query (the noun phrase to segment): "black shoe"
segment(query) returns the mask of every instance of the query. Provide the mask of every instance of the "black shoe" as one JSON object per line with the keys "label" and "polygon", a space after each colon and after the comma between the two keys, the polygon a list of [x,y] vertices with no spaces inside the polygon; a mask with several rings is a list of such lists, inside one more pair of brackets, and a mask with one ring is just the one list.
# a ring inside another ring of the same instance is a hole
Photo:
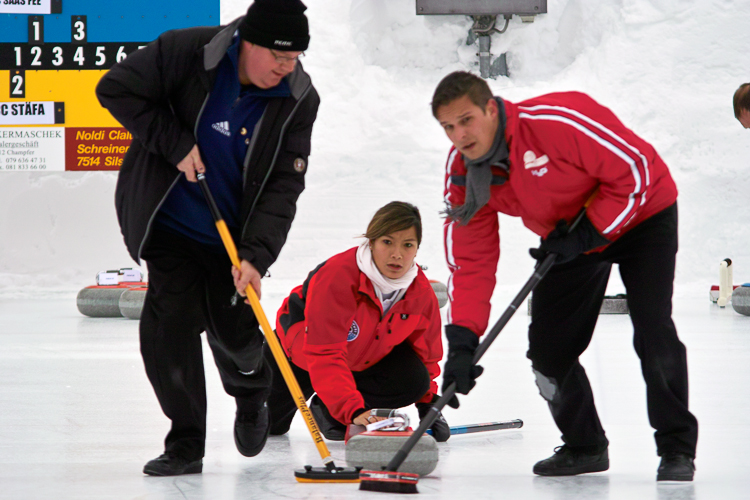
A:
{"label": "black shoe", "polygon": [[657,471],[657,481],[692,481],[695,469],[694,459],[685,454],[679,453],[669,453],[662,456],[660,464]]}
{"label": "black shoe", "polygon": [[238,450],[243,456],[250,457],[258,455],[262,450],[269,434],[270,426],[269,412],[265,402],[263,406],[259,411],[252,413],[244,413],[237,410],[234,428],[234,433],[235,443]]}
{"label": "black shoe", "polygon": [[327,408],[316,394],[312,399],[309,406],[311,412],[316,422],[319,429],[325,438],[332,441],[344,441],[347,427],[331,416]]}
{"label": "black shoe", "polygon": [[169,476],[198,473],[202,473],[202,458],[195,461],[189,461],[174,454],[164,453],[157,458],[150,461],[144,466],[143,473],[154,476]]}
{"label": "black shoe", "polygon": [[555,454],[547,459],[538,462],[534,465],[533,472],[538,475],[545,476],[565,476],[606,471],[609,467],[608,452],[606,448],[603,452],[593,453],[586,453],[574,450],[566,445],[555,447]]}

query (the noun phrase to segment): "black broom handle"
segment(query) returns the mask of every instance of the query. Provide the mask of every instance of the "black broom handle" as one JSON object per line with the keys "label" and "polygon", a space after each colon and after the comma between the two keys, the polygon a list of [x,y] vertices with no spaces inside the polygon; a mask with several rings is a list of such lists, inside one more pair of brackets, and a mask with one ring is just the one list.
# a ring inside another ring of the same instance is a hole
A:
{"label": "black broom handle", "polygon": [[[476,365],[495,339],[511,318],[526,297],[533,290],[554,264],[558,254],[549,253],[536,267],[532,275],[483,340],[476,349],[473,359],[473,365]],[[427,429],[431,427],[447,403],[456,394],[456,385],[453,381],[436,403],[431,407],[429,412],[421,422],[419,426],[399,450],[386,467],[385,471],[397,471],[400,466]],[[577,215],[569,228],[570,232],[578,225],[585,215],[586,206]]]}

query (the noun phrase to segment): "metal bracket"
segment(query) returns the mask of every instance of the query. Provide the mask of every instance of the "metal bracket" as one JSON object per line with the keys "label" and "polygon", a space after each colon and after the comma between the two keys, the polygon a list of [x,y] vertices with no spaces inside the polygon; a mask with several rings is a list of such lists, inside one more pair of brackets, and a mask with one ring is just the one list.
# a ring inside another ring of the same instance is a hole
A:
{"label": "metal bracket", "polygon": [[479,16],[472,16],[474,23],[470,29],[472,33],[476,35],[489,34],[494,28],[496,20],[496,16],[484,15]]}
{"label": "metal bracket", "polygon": [[472,16],[474,23],[470,29],[466,44],[470,45],[479,40],[479,50],[480,74],[482,78],[494,78],[498,76],[508,76],[506,53],[499,55],[493,62],[490,50],[491,44],[491,35],[494,33],[503,34],[507,29],[512,15],[504,14],[505,23],[503,27],[500,31],[495,27],[497,16],[490,15]]}
{"label": "metal bracket", "polygon": [[[507,59],[505,54],[500,54],[493,62],[490,50],[491,41],[490,36],[495,33],[499,34],[505,32],[513,15],[519,15],[523,22],[533,22],[535,15],[547,13],[547,0],[416,0],[416,15],[466,15],[471,17],[474,21],[466,40],[466,45],[472,45],[478,41],[479,45],[480,73],[483,78],[493,78],[499,76],[508,76]],[[496,20],[498,15],[504,16],[505,24],[501,31],[496,28]]]}

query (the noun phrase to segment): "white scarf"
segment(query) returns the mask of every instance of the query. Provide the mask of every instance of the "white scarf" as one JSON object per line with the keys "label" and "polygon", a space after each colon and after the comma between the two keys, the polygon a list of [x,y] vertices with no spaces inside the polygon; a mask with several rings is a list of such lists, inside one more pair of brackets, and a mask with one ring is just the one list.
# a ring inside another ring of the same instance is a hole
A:
{"label": "white scarf", "polygon": [[397,291],[398,292],[395,296],[388,300],[388,308],[403,297],[406,291],[418,274],[418,269],[415,261],[412,265],[402,277],[396,279],[392,279],[385,276],[378,270],[373,261],[370,246],[370,242],[366,239],[358,248],[356,254],[356,258],[359,269],[369,278],[373,285],[374,290],[385,310],[385,303],[383,299],[383,294],[390,294]]}

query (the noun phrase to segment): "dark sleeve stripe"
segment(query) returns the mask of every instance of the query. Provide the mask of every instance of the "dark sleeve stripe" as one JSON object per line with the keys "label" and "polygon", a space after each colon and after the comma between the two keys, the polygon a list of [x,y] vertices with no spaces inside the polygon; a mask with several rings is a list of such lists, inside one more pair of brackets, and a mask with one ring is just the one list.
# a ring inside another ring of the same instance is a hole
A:
{"label": "dark sleeve stripe", "polygon": [[297,294],[293,293],[289,296],[288,305],[288,313],[280,316],[279,321],[285,333],[288,332],[290,327],[297,323],[305,320],[305,312],[307,292],[311,281],[314,275],[328,262],[326,260],[309,273],[303,285],[301,296]]}
{"label": "dark sleeve stripe", "polygon": [[[458,186],[462,186],[462,187],[466,186],[466,175],[451,175],[450,180],[451,184]],[[492,178],[491,185],[503,185],[507,181],[507,177],[497,175],[493,175]]]}

